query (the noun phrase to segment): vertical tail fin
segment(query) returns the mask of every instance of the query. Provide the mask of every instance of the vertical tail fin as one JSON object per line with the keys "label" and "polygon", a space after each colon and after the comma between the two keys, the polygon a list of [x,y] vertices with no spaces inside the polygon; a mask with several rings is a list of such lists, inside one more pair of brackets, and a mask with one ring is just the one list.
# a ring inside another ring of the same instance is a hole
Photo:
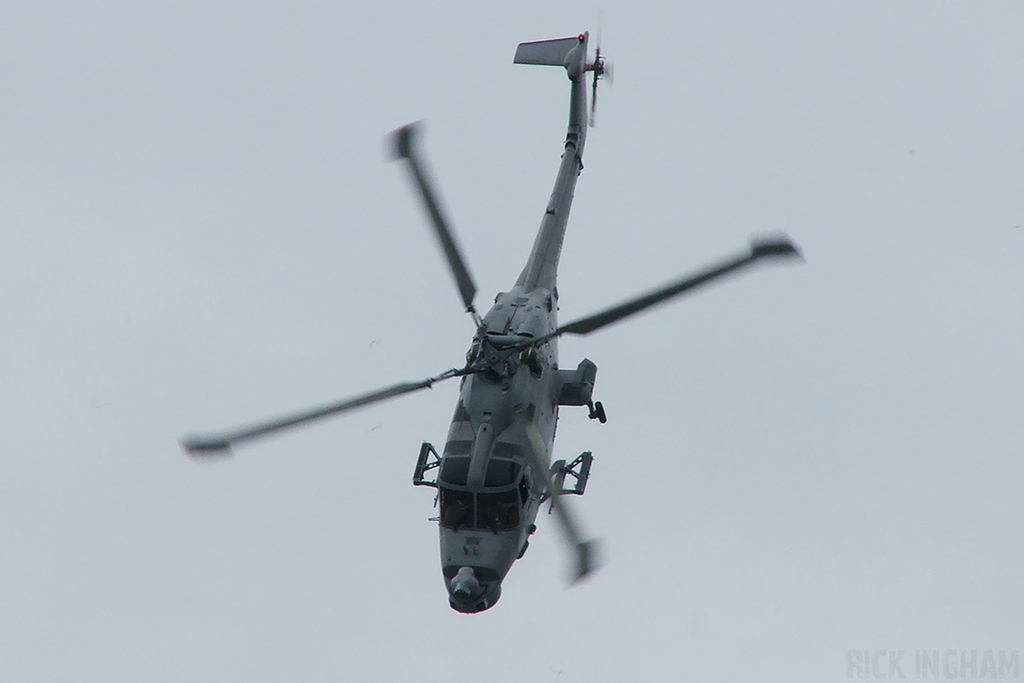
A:
{"label": "vertical tail fin", "polygon": [[519,43],[514,59],[514,63],[519,64],[545,65],[552,66],[565,66],[566,57],[571,50],[584,40],[584,35],[571,37]]}

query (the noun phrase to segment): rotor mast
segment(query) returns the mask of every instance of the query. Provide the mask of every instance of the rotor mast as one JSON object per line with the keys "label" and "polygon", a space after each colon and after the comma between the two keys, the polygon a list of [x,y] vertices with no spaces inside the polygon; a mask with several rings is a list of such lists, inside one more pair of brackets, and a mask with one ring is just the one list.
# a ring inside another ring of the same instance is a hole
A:
{"label": "rotor mast", "polygon": [[[521,44],[516,54],[515,63],[564,66],[571,83],[571,91],[568,126],[564,149],[556,180],[527,263],[516,283],[527,291],[538,289],[555,290],[557,268],[577,179],[583,167],[582,156],[587,132],[588,114],[585,74],[592,66],[586,63],[588,35],[586,32],[575,38]],[[563,53],[565,43],[569,43],[569,50]],[[556,62],[560,51],[565,57]]]}

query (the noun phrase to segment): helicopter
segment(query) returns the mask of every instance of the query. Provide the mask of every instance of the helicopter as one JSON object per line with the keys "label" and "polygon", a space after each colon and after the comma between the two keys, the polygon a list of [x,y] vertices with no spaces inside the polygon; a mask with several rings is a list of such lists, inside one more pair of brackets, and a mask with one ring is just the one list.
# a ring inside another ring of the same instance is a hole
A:
{"label": "helicopter", "polygon": [[[442,573],[451,608],[462,613],[477,613],[491,608],[500,598],[502,582],[514,563],[525,555],[541,506],[547,501],[570,548],[572,582],[588,577],[598,566],[596,540],[586,539],[564,496],[584,494],[594,458],[589,450],[570,460],[551,461],[560,406],[587,407],[589,417],[604,424],[607,415],[601,402],[592,400],[598,366],[584,358],[575,369],[561,369],[558,362],[558,339],[563,335],[586,335],[765,259],[802,258],[796,246],[783,235],[753,238],[747,248],[659,288],[570,323],[559,325],[556,273],[588,129],[592,125],[598,82],[611,74],[598,44],[593,59],[588,61],[589,32],[572,37],[519,43],[513,63],[564,68],[570,82],[569,122],[557,176],[529,257],[514,286],[496,296],[492,307],[482,317],[475,307],[476,287],[418,150],[419,124],[413,123],[396,130],[388,137],[392,159],[404,162],[443,252],[465,308],[477,328],[464,364],[420,381],[401,383],[354,397],[216,434],[187,435],[179,440],[186,453],[198,458],[228,454],[233,445],[430,387],[444,380],[461,378],[460,394],[441,454],[430,442],[422,442],[413,475],[413,485],[436,487]],[[586,78],[591,73],[589,108]]]}

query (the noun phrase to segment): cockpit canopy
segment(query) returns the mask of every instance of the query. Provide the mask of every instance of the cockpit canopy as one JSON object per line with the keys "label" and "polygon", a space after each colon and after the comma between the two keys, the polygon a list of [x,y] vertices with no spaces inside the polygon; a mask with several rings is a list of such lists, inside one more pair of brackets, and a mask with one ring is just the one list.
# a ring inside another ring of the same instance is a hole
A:
{"label": "cockpit canopy", "polygon": [[511,459],[491,456],[488,460],[484,476],[484,491],[459,490],[467,485],[471,459],[467,456],[446,456],[443,461],[438,483],[440,495],[441,525],[454,530],[473,528],[496,531],[514,528],[519,524],[521,509],[527,505],[529,498],[529,487],[519,462]]}
{"label": "cockpit canopy", "polygon": [[[488,460],[484,477],[484,487],[504,487],[513,485],[518,478],[521,468],[520,464],[513,460],[492,457]],[[442,463],[440,477],[441,482],[457,486],[467,486],[471,457],[467,456],[447,456]]]}
{"label": "cockpit canopy", "polygon": [[520,512],[523,502],[518,490],[514,489],[498,493],[478,493],[449,489],[442,486],[440,490],[440,521],[442,526],[457,531],[461,529],[478,529],[496,532],[515,528],[519,524]]}
{"label": "cockpit canopy", "polygon": [[497,531],[518,527],[522,510],[529,502],[530,486],[524,470],[522,447],[516,443],[501,441],[494,443],[487,458],[481,483],[478,473],[470,480],[472,442],[450,441],[446,446],[446,453],[441,462],[437,483],[440,497],[441,525],[450,529],[479,529]]}

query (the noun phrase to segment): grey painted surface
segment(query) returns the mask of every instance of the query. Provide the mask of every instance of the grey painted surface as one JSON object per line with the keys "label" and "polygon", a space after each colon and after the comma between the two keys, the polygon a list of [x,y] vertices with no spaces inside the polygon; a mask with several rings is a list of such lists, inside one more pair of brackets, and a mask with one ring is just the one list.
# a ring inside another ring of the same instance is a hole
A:
{"label": "grey painted surface", "polygon": [[383,159],[382,136],[409,120],[427,120],[431,161],[483,298],[517,278],[549,193],[565,124],[564,76],[510,64],[517,42],[593,29],[596,11],[540,3],[490,8],[179,3],[148,6],[11,2],[5,5],[0,55],[5,90],[0,157],[0,308],[3,312],[0,420],[0,678],[25,681],[424,680],[653,680],[847,680],[848,650],[906,650],[902,670],[913,679],[914,650],[1022,650],[1021,360],[1024,226],[1021,7],[1016,3],[605,4],[603,52],[616,63],[615,88],[604,88],[559,267],[561,319],[573,320],[733,249],[752,233],[783,229],[804,247],[808,266],[762,272],[583,339],[562,340],[563,366],[587,356],[601,367],[596,395],[610,412],[605,427],[563,410],[555,458],[593,449],[595,470],[578,510],[607,549],[607,565],[587,584],[566,592],[552,523],[541,527],[493,610],[470,618],[450,612],[439,580],[430,493],[408,485],[420,440],[441,441],[458,391],[453,383],[241,451],[234,460],[200,467],[182,456],[174,437],[426,375],[459,362],[472,331],[403,176]]}

